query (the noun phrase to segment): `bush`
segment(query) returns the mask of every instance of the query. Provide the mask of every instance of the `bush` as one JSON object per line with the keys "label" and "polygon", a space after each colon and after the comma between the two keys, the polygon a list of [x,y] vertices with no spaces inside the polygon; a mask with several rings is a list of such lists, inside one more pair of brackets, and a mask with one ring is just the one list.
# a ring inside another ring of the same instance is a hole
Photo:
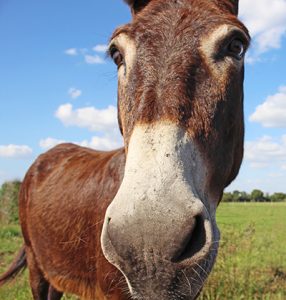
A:
{"label": "bush", "polygon": [[14,181],[12,182],[7,182],[3,184],[0,190],[0,221],[2,224],[17,223],[18,221],[18,196],[21,183],[20,181]]}

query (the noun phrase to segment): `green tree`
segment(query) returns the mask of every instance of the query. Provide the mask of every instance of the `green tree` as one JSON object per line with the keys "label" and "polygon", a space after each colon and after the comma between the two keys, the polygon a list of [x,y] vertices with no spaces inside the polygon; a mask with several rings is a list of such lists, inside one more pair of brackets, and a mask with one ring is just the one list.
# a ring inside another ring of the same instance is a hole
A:
{"label": "green tree", "polygon": [[274,193],[274,194],[270,196],[271,201],[274,202],[281,202],[286,201],[286,194],[282,193]]}
{"label": "green tree", "polygon": [[242,202],[250,202],[250,196],[247,192],[243,191],[241,192],[240,193],[239,201]]}
{"label": "green tree", "polygon": [[227,192],[225,193],[224,193],[221,201],[224,202],[233,202],[233,198],[232,193]]}
{"label": "green tree", "polygon": [[264,194],[261,190],[255,189],[251,192],[251,200],[257,202],[263,202],[264,200]]}
{"label": "green tree", "polygon": [[240,191],[236,190],[235,191],[234,190],[232,194],[233,198],[233,202],[239,202],[240,197],[241,193]]}

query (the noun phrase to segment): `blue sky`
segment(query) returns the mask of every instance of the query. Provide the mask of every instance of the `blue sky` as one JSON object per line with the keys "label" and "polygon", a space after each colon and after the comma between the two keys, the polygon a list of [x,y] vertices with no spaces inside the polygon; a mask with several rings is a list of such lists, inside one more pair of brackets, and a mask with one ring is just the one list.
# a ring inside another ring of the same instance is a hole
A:
{"label": "blue sky", "polygon": [[[0,183],[17,178],[21,179],[31,164],[39,154],[61,141],[69,141],[99,149],[110,149],[120,146],[122,142],[117,128],[116,111],[117,77],[116,68],[110,60],[105,58],[105,46],[112,32],[117,26],[128,22],[131,18],[128,7],[120,0],[93,1],[89,0],[82,1],[54,0],[45,1],[33,0],[22,1],[16,0],[1,0],[0,5],[0,104]],[[246,60],[245,103],[246,138],[244,163],[237,179],[229,188],[249,191],[258,188],[271,193],[277,191],[286,192],[286,4],[286,0],[241,0],[240,18],[248,25],[253,36],[253,44]]]}

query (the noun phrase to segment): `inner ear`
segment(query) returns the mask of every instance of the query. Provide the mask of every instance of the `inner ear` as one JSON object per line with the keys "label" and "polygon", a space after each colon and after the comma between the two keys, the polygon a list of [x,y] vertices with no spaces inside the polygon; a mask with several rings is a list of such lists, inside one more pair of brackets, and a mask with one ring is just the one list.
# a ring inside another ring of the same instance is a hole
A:
{"label": "inner ear", "polygon": [[133,15],[137,14],[139,12],[146,6],[147,6],[148,3],[152,1],[150,0],[125,0],[125,1],[130,7]]}

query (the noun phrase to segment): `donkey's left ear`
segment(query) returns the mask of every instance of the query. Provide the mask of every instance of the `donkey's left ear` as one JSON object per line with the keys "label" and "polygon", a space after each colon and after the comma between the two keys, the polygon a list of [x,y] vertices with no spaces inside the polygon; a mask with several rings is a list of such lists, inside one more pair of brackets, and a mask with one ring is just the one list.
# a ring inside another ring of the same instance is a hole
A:
{"label": "donkey's left ear", "polygon": [[216,0],[218,6],[222,7],[233,14],[237,16],[238,14],[239,0]]}
{"label": "donkey's left ear", "polygon": [[153,0],[123,0],[130,6],[132,14],[132,15],[136,15],[139,12],[146,6],[147,6],[148,3],[152,1]]}
{"label": "donkey's left ear", "polygon": [[232,11],[237,17],[239,10],[239,0],[230,0],[232,7]]}

